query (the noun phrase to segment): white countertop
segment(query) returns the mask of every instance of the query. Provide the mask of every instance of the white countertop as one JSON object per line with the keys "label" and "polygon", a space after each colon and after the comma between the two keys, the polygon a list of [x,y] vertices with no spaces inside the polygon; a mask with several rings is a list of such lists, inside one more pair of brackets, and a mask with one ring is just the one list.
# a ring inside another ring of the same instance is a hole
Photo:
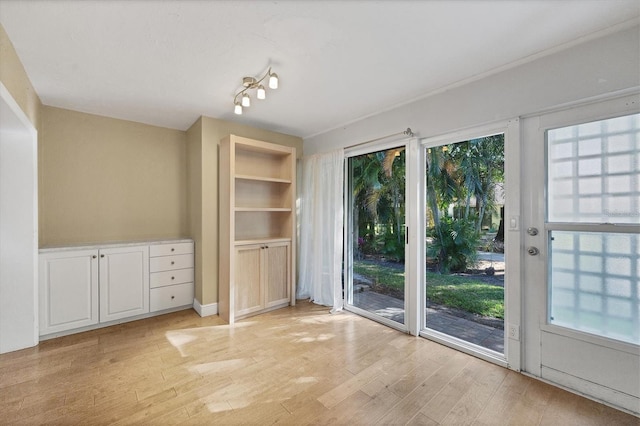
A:
{"label": "white countertop", "polygon": [[44,246],[39,249],[39,253],[56,252],[64,251],[100,249],[122,247],[148,245],[165,244],[188,243],[194,241],[191,239],[186,238],[182,239],[165,239],[149,240],[129,241],[97,243],[88,243],[68,245],[50,246]]}

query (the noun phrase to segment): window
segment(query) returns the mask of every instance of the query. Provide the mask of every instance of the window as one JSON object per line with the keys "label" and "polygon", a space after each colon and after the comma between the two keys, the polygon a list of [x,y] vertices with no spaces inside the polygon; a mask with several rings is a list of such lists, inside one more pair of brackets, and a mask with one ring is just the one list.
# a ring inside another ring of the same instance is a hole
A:
{"label": "window", "polygon": [[640,114],[636,114],[551,130],[547,131],[547,157],[548,163],[547,186],[547,229],[549,233],[549,276],[551,284],[549,288],[549,323],[640,345],[640,289],[638,285],[640,258]]}

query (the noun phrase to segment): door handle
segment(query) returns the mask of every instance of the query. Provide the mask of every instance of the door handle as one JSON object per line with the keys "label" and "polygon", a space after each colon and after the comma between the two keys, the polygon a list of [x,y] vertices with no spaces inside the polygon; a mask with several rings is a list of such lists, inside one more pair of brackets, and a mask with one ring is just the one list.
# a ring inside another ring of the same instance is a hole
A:
{"label": "door handle", "polygon": [[528,247],[527,251],[529,255],[534,256],[539,254],[539,249],[533,246],[529,246],[531,247]]}
{"label": "door handle", "polygon": [[530,227],[527,229],[527,233],[531,236],[535,236],[538,235],[538,229],[534,227]]}

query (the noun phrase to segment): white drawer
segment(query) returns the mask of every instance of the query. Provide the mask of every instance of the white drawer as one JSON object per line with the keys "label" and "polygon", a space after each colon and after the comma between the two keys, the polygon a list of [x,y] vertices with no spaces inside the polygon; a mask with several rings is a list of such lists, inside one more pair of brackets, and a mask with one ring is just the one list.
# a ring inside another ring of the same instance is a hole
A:
{"label": "white drawer", "polygon": [[169,244],[171,243],[163,244],[151,245],[150,248],[149,255],[150,257],[189,254],[194,252],[192,242],[188,242],[184,243]]}
{"label": "white drawer", "polygon": [[175,285],[156,288],[150,290],[150,311],[152,312],[187,305],[192,305],[194,300],[194,287],[193,283],[184,283]]}
{"label": "white drawer", "polygon": [[183,269],[166,271],[162,272],[154,272],[150,274],[150,287],[153,288],[190,282],[194,282],[194,270],[192,267],[187,269]]}
{"label": "white drawer", "polygon": [[193,268],[193,254],[183,254],[181,255],[167,256],[157,257],[153,257],[149,259],[150,265],[150,272],[155,272],[172,270],[179,269]]}

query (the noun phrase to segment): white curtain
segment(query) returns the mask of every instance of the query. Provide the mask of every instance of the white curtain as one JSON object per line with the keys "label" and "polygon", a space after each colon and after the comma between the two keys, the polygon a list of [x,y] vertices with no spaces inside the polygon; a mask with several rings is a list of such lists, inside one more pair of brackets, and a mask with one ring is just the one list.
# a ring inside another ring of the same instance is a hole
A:
{"label": "white curtain", "polygon": [[341,310],[343,306],[342,287],[343,220],[344,160],[344,150],[339,150],[328,153],[312,155],[302,158],[302,179],[301,186],[299,260],[300,276],[296,298],[303,299],[309,298],[315,303],[332,307],[332,313]]}

